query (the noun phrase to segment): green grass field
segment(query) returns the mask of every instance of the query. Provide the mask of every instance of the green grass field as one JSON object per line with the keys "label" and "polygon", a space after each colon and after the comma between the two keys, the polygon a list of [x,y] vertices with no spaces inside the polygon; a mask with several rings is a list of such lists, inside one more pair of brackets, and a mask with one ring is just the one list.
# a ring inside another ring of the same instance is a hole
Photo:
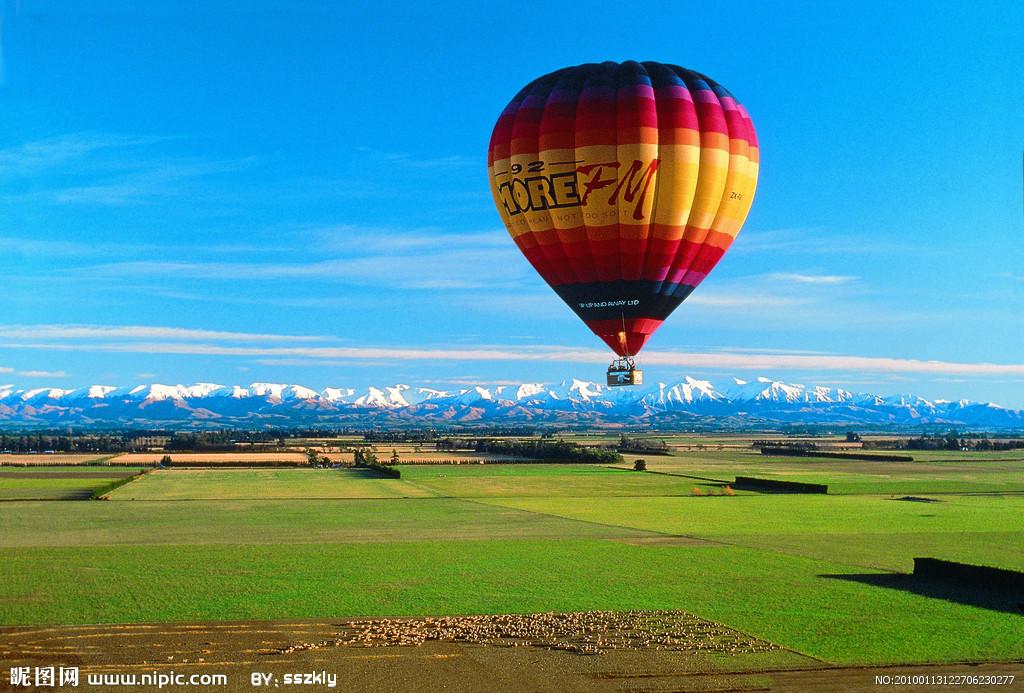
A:
{"label": "green grass field", "polygon": [[266,619],[352,615],[383,616],[434,614],[537,612],[553,610],[682,608],[822,659],[840,663],[1010,659],[1023,657],[1020,615],[985,610],[834,577],[865,572],[851,566],[738,547],[722,546],[635,546],[621,541],[572,539],[542,541],[524,540],[381,542],[369,544],[187,545],[28,549],[5,550],[2,604],[6,623],[36,622],[43,608],[50,623]]}
{"label": "green grass field", "polygon": [[115,482],[140,470],[123,468],[114,469],[100,468],[91,468],[87,470],[65,467],[0,467],[0,501],[11,500],[69,500],[89,498],[94,492],[107,488]]}
{"label": "green grass field", "polygon": [[435,495],[466,498],[480,498],[513,496],[599,498],[625,496],[674,496],[689,495],[696,484],[695,480],[665,475],[643,474],[628,470],[593,464],[585,465],[528,464],[524,465],[461,465],[451,466],[429,465],[401,465],[402,480],[430,490]]}
{"label": "green grass field", "polygon": [[[336,470],[170,470],[153,472],[114,491],[109,502],[0,502],[0,623],[13,625],[460,614],[605,609],[683,609],[826,661],[852,664],[1024,659],[1024,617],[998,595],[929,591],[902,575],[922,555],[1024,570],[1024,495],[1013,495],[1013,476],[1024,472],[1023,462],[968,460],[928,460],[923,467],[889,467],[883,491],[872,494],[692,496],[693,478],[580,465],[478,465],[402,467],[402,480],[378,479]],[[779,473],[775,458],[750,459],[728,452],[645,459],[711,479],[730,467],[758,477]],[[944,494],[935,504],[893,500],[921,483],[917,475],[962,485],[987,484],[1011,490],[1005,495]],[[830,480],[854,473],[860,485],[882,470],[822,471]]]}
{"label": "green grass field", "polygon": [[651,498],[560,499],[528,498],[497,499],[490,501],[508,507],[601,524],[613,524],[667,534],[697,537],[746,547],[834,561],[876,570],[911,571],[915,556],[927,556],[1024,570],[1024,496],[987,497],[983,496],[954,496],[937,503],[906,502],[878,496],[839,496],[778,494],[721,498]]}
{"label": "green grass field", "polygon": [[649,470],[687,476],[703,476],[730,482],[739,475],[828,485],[830,494],[891,494],[990,493],[1024,492],[1024,456],[1018,451],[1014,453],[980,453],[956,457],[956,453],[912,452],[914,462],[884,462],[805,457],[771,457],[749,450],[708,451],[660,456],[626,455],[627,462],[631,463],[638,457],[645,459]]}
{"label": "green grass field", "polygon": [[158,470],[131,484],[121,487],[110,494],[110,500],[216,500],[276,498],[310,499],[349,498],[390,498],[419,497],[435,495],[426,490],[397,479],[370,478],[354,470],[303,469],[183,469],[179,470]]}

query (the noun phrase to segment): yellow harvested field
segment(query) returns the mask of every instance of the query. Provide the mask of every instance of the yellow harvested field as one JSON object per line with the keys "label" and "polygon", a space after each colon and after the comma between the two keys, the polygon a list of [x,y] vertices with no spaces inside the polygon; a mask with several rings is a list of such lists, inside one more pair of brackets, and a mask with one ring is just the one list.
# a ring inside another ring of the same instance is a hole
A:
{"label": "yellow harvested field", "polygon": [[[170,456],[174,463],[185,464],[218,464],[231,463],[235,464],[244,463],[262,464],[279,463],[304,463],[307,458],[303,452],[233,453],[229,452],[217,453],[180,453],[172,452],[136,453],[127,453],[116,456],[111,462],[115,464],[133,464],[142,465],[159,463],[164,456]],[[340,459],[351,459],[351,455],[334,454],[329,456]]]}
{"label": "yellow harvested field", "polygon": [[87,464],[94,461],[103,460],[110,456],[106,454],[97,454],[0,454],[0,465],[25,466],[79,465]]}
{"label": "yellow harvested field", "polygon": [[[164,456],[170,456],[173,464],[209,465],[226,464],[239,465],[304,464],[308,458],[304,452],[283,452],[237,453],[231,452],[211,453],[169,452],[130,453],[120,454],[111,460],[110,464],[127,465],[151,465],[159,463]],[[484,462],[516,461],[515,457],[463,451],[457,452],[439,452],[433,451],[411,452],[398,449],[401,464],[478,464]],[[352,463],[353,455],[349,452],[323,452],[318,450],[318,454],[340,463]],[[392,448],[383,446],[375,446],[374,450],[379,460],[387,462],[390,457]]]}
{"label": "yellow harvested field", "polygon": [[[484,461],[492,463],[502,461],[512,462],[520,459],[510,456],[471,452],[429,452],[403,453],[399,451],[399,459],[401,464],[439,464],[476,463]],[[377,448],[376,453],[378,459],[387,461],[390,456],[390,450]]]}

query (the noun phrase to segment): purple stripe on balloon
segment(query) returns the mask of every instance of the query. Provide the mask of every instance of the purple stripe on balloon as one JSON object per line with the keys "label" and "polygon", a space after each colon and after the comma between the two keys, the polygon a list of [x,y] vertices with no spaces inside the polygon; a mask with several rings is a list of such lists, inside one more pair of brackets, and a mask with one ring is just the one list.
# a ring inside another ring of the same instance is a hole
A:
{"label": "purple stripe on balloon", "polygon": [[688,267],[677,267],[672,269],[667,278],[667,283],[674,284],[686,283],[695,286],[701,282],[708,274],[697,271],[688,269]]}
{"label": "purple stripe on balloon", "polygon": [[667,284],[674,285],[678,285],[682,279],[683,275],[687,268],[673,268],[666,277]]}
{"label": "purple stripe on balloon", "polygon": [[627,98],[635,98],[654,99],[655,95],[653,88],[648,84],[637,84],[620,87],[617,92],[620,99]]}
{"label": "purple stripe on balloon", "polygon": [[699,89],[694,92],[693,95],[695,101],[701,103],[718,103],[718,99],[712,90],[708,89]]}
{"label": "purple stripe on balloon", "polygon": [[649,276],[645,277],[648,279],[659,282],[663,282],[668,275],[671,268],[668,264],[655,268],[652,270],[648,269]]}
{"label": "purple stripe on balloon", "polygon": [[687,88],[682,85],[668,85],[656,88],[654,91],[658,99],[664,98],[682,100],[693,103],[693,97]]}

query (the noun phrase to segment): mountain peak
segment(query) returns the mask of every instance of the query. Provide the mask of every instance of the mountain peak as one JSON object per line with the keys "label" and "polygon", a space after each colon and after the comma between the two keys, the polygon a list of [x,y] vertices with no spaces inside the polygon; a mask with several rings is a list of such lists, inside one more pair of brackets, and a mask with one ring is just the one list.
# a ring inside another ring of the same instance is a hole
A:
{"label": "mountain peak", "polygon": [[[295,384],[254,382],[246,386],[200,382],[189,385],[143,384],[127,389],[103,384],[72,390],[53,388],[21,389],[0,385],[0,427],[71,425],[143,427],[239,426],[250,427],[308,425],[337,426],[440,425],[463,422],[550,423],[562,425],[616,424],[682,426],[774,426],[798,424],[877,427],[934,425],[1006,429],[1024,428],[1022,412],[967,400],[928,400],[912,394],[891,395],[855,394],[841,387],[787,383],[761,375],[752,381],[728,377],[720,390],[712,381],[685,375],[679,380],[632,388],[609,388],[594,382],[570,377],[556,384],[535,383],[505,384],[489,388],[479,384],[451,391],[405,383],[359,388],[336,386],[318,390]],[[168,401],[174,405],[149,406]]]}

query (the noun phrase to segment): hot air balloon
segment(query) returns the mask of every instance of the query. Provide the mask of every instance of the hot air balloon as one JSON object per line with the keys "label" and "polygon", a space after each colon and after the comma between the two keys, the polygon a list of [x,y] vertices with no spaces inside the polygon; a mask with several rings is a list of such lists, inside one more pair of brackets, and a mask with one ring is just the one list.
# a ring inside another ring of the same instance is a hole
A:
{"label": "hot air balloon", "polygon": [[753,125],[747,112],[726,89],[705,75],[675,65],[633,61],[581,65],[562,69],[534,80],[522,89],[501,113],[491,135],[487,167],[495,204],[513,240],[539,274],[616,356],[608,372],[608,385],[640,384],[642,376],[633,359],[660,325],[712,270],[739,232],[752,203],[758,172],[758,147]]}

